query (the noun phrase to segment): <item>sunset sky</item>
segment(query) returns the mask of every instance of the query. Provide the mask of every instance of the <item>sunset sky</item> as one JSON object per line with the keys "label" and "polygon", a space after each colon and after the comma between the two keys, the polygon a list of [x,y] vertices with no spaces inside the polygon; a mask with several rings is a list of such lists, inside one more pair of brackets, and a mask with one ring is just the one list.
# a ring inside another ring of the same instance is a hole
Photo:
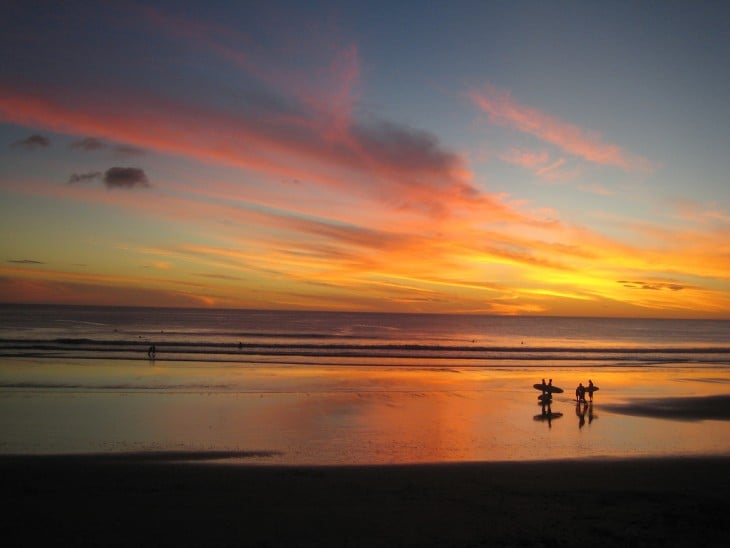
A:
{"label": "sunset sky", "polygon": [[730,318],[730,9],[724,2],[420,2],[416,1],[252,2],[11,2],[0,6],[0,302],[559,315]]}

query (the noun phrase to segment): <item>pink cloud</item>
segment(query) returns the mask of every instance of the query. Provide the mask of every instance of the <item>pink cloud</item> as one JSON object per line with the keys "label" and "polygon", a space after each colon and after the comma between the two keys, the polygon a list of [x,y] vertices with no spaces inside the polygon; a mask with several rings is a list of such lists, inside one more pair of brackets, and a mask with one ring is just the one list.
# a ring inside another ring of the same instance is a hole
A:
{"label": "pink cloud", "polygon": [[304,111],[299,115],[300,125],[268,116],[266,112],[233,114],[210,107],[188,105],[178,101],[147,96],[127,97],[78,93],[64,97],[63,93],[32,96],[18,90],[0,87],[0,120],[77,135],[94,135],[160,152],[188,157],[208,163],[229,165],[268,175],[315,182],[322,185],[434,212],[443,212],[451,199],[460,202],[483,199],[471,185],[471,173],[462,157],[442,147],[436,138],[428,133],[389,123],[357,124],[346,128],[347,133],[338,137],[307,124],[310,113]]}
{"label": "pink cloud", "polygon": [[555,159],[546,151],[542,150],[538,152],[516,148],[512,148],[499,157],[504,161],[522,167],[531,171],[538,177],[544,180],[552,182],[563,182],[575,179],[581,173],[577,166],[567,167],[568,161],[563,156]]}
{"label": "pink cloud", "polygon": [[535,108],[520,104],[514,100],[510,93],[489,85],[479,90],[472,91],[469,95],[473,102],[488,115],[493,123],[512,128],[534,136],[567,152],[593,163],[618,167],[627,171],[650,172],[655,167],[646,159],[628,152],[616,145],[603,142],[601,136],[594,132],[588,131],[549,115]]}
{"label": "pink cloud", "polygon": [[501,159],[509,163],[517,165],[528,169],[535,170],[545,166],[550,160],[549,154],[545,150],[537,152],[514,148],[512,148],[500,156]]}
{"label": "pink cloud", "polygon": [[701,224],[711,223],[722,224],[730,224],[730,213],[720,210],[714,204],[709,207],[687,198],[682,199],[676,199],[672,201],[671,206],[674,211],[675,216],[683,220]]}

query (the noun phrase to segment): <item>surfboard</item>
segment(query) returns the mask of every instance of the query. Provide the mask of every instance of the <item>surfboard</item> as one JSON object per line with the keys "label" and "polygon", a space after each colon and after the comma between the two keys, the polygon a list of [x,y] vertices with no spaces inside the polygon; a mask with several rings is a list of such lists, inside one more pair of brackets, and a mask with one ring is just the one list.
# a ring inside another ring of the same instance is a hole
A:
{"label": "surfboard", "polygon": [[552,386],[539,383],[533,385],[534,388],[538,390],[543,391],[544,390],[549,392],[550,393],[563,393],[563,389],[556,386]]}
{"label": "surfboard", "polygon": [[591,386],[593,387],[585,387],[585,392],[589,394],[591,393],[599,390],[599,387],[595,385]]}

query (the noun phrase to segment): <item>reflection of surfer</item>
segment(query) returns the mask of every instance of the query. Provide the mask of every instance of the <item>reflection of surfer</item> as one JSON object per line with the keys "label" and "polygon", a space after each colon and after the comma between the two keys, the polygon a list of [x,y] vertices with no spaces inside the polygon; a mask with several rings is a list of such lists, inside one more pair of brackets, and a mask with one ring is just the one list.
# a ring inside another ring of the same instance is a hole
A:
{"label": "reflection of surfer", "polygon": [[583,407],[579,401],[576,405],[576,416],[578,416],[579,420],[579,428],[582,428],[585,424],[585,415],[587,406],[583,405]]}
{"label": "reflection of surfer", "polygon": [[593,413],[593,406],[592,402],[587,405],[588,409],[588,422],[590,425],[595,417],[596,419],[596,417]]}
{"label": "reflection of surfer", "polygon": [[546,422],[551,429],[552,424],[552,420],[562,417],[562,413],[553,413],[551,407],[549,400],[543,400],[541,403],[541,414],[536,415],[533,417],[535,421]]}
{"label": "reflection of surfer", "polygon": [[542,412],[543,416],[546,416],[548,423],[549,428],[551,428],[552,414],[551,407],[549,403],[547,406],[545,405],[542,406]]}

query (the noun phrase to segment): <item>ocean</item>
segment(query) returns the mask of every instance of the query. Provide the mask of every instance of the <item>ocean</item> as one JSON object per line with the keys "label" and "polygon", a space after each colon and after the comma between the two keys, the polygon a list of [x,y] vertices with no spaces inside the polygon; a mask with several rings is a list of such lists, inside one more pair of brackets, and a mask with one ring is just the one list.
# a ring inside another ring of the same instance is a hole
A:
{"label": "ocean", "polygon": [[[149,453],[221,460],[238,464],[365,464],[730,454],[730,321],[565,318],[327,312],[0,305],[0,454]],[[544,406],[532,385],[549,378],[565,390]],[[591,380],[600,388],[591,404],[575,402],[574,388]]]}
{"label": "ocean", "polygon": [[563,362],[583,363],[592,367],[698,363],[723,366],[730,362],[730,321],[641,319],[483,316],[463,315],[234,310],[5,305],[0,308],[0,356],[15,356],[124,359],[147,359],[149,347],[154,344],[157,357],[170,361],[195,360],[242,363],[311,363],[314,356],[319,363],[354,365],[358,364],[455,365],[479,367],[542,366]]}

